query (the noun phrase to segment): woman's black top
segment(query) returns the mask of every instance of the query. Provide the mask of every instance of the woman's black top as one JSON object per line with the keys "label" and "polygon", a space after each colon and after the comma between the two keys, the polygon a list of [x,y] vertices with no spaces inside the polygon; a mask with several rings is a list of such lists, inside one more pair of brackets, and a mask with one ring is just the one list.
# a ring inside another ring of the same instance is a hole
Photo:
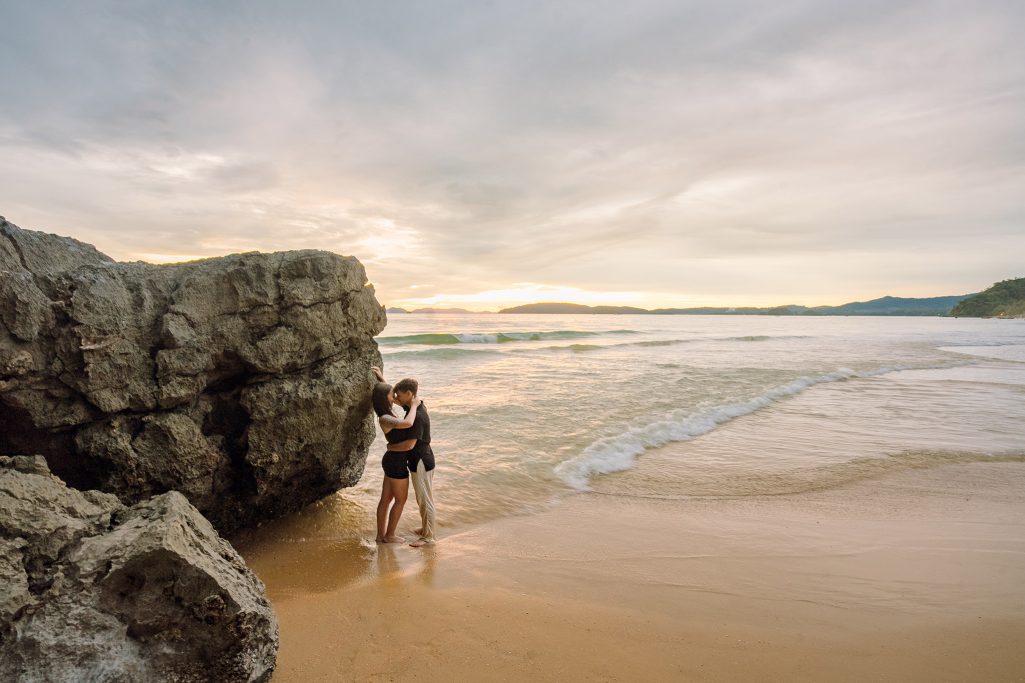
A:
{"label": "woman's black top", "polygon": [[406,428],[394,428],[384,434],[387,442],[387,443],[392,444],[397,443],[411,439],[417,439],[419,435],[419,430],[416,430],[416,423],[412,427]]}
{"label": "woman's black top", "polygon": [[388,443],[396,443],[410,439],[416,439],[417,442],[411,450],[405,452],[408,467],[411,472],[416,472],[420,461],[424,463],[425,471],[432,471],[435,467],[434,455],[430,445],[431,440],[430,419],[425,405],[421,402],[418,407],[417,418],[410,428],[394,429],[385,434]]}

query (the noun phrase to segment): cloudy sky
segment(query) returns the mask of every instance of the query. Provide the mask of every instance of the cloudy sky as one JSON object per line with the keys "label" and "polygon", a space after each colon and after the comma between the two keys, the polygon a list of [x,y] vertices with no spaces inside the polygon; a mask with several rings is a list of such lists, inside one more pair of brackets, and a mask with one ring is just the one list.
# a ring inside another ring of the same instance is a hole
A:
{"label": "cloudy sky", "polygon": [[121,2],[40,0],[0,3],[0,213],[22,227],[75,236],[119,259],[167,262],[250,250],[325,249],[359,257],[386,305],[486,308],[543,300],[659,306],[846,302],[884,295],[929,296],[975,292],[1000,279],[1025,275],[1025,2],[776,1],[772,2],[603,1]]}

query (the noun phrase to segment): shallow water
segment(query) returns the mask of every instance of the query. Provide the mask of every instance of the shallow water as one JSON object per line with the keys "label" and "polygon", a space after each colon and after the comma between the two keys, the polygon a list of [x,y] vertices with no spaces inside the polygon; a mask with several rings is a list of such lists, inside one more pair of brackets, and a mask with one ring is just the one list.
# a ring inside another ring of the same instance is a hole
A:
{"label": "shallow water", "polygon": [[[451,529],[536,509],[578,490],[651,497],[738,496],[788,493],[831,486],[900,469],[991,458],[1021,459],[1025,452],[1025,321],[922,318],[707,316],[404,315],[393,315],[379,339],[388,378],[416,377],[432,417],[433,446],[439,463],[435,481],[440,527]],[[333,518],[340,509],[359,527],[373,528],[371,514],[383,479],[379,461],[385,445],[379,433],[360,484],[323,501],[324,514]]]}

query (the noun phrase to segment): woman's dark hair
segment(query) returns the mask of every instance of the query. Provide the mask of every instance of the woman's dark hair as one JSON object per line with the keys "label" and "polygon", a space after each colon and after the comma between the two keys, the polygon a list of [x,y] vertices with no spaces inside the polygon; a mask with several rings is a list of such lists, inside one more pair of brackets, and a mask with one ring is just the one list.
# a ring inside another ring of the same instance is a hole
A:
{"label": "woman's dark hair", "polygon": [[377,382],[372,391],[372,402],[374,410],[378,417],[388,414],[392,414],[391,406],[388,399],[392,391],[392,385],[382,382]]}

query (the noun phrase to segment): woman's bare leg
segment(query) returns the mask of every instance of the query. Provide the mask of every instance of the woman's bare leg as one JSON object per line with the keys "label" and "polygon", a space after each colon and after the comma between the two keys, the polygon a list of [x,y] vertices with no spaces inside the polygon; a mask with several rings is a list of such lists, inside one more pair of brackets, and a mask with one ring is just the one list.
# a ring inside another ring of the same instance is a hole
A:
{"label": "woman's bare leg", "polygon": [[388,515],[388,522],[385,535],[385,542],[395,543],[396,542],[404,542],[405,539],[396,535],[398,524],[408,495],[409,479],[390,479],[391,483],[391,492],[394,502]]}
{"label": "woman's bare leg", "polygon": [[385,542],[386,535],[386,526],[388,515],[388,509],[393,497],[392,487],[390,482],[396,481],[386,476],[383,480],[381,497],[377,507],[377,514],[376,518],[377,524],[377,534],[375,539],[378,543]]}

